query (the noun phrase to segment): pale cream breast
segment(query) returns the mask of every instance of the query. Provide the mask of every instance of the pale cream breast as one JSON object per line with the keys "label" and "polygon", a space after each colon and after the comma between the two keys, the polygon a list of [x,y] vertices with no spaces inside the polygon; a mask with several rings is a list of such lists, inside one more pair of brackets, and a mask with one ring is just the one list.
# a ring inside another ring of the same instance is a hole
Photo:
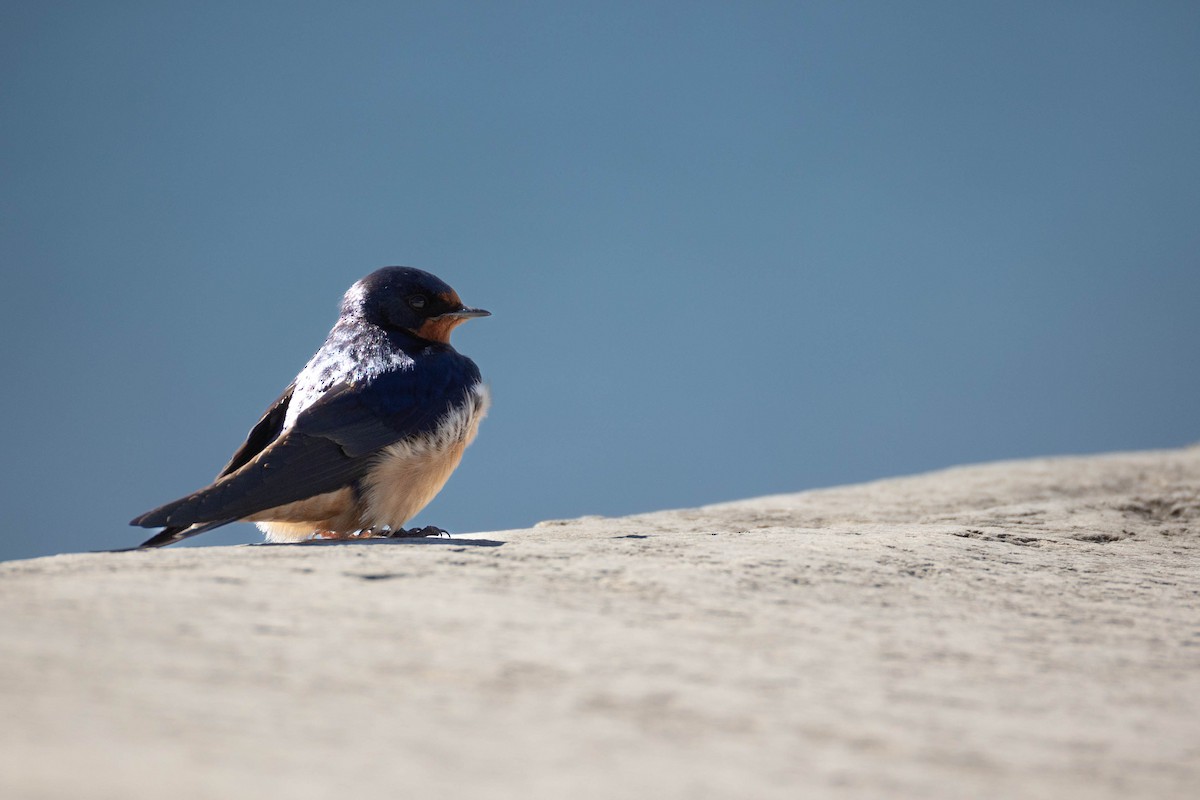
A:
{"label": "pale cream breast", "polygon": [[364,481],[364,517],[369,523],[366,527],[380,527],[401,528],[436,496],[460,462],[467,442],[460,442],[446,448],[413,454],[405,445],[395,445],[387,449],[377,465]]}

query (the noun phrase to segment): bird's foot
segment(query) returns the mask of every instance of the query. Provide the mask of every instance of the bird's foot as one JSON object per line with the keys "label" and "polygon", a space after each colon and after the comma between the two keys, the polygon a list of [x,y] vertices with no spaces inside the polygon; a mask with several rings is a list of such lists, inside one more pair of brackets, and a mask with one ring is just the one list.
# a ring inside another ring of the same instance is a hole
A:
{"label": "bird's foot", "polygon": [[435,526],[426,526],[422,528],[416,528],[406,529],[402,528],[389,530],[385,535],[391,538],[410,538],[450,536],[450,534],[445,530]]}
{"label": "bird's foot", "polygon": [[356,531],[318,531],[313,536],[314,539],[327,540],[352,540],[372,537],[378,535],[371,530],[358,530]]}

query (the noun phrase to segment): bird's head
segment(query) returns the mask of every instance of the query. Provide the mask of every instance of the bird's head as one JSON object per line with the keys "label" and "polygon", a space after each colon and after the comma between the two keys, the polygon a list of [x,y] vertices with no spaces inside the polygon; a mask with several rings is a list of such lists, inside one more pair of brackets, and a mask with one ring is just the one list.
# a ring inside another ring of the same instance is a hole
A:
{"label": "bird's head", "polygon": [[458,325],[471,318],[489,316],[491,312],[465,306],[452,288],[430,273],[410,267],[384,267],[356,282],[347,292],[342,303],[341,310],[342,316],[357,316],[384,328],[405,330],[423,339],[448,344],[451,331]]}

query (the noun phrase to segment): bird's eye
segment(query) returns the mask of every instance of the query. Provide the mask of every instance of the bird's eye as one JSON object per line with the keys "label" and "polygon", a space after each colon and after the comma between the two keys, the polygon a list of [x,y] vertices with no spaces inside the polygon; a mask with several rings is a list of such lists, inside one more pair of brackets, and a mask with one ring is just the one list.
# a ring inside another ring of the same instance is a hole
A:
{"label": "bird's eye", "polygon": [[411,307],[415,309],[421,309],[425,307],[427,300],[423,295],[414,295],[408,299],[408,302]]}

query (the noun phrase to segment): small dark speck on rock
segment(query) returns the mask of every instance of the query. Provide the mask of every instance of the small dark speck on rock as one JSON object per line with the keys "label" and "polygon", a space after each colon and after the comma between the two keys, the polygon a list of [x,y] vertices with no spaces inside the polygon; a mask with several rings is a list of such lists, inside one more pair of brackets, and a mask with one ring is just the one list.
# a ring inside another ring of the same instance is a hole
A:
{"label": "small dark speck on rock", "polygon": [[1087,533],[1079,534],[1073,537],[1078,540],[1098,544],[1106,544],[1120,541],[1126,537],[1121,535],[1103,532],[1097,533]]}

